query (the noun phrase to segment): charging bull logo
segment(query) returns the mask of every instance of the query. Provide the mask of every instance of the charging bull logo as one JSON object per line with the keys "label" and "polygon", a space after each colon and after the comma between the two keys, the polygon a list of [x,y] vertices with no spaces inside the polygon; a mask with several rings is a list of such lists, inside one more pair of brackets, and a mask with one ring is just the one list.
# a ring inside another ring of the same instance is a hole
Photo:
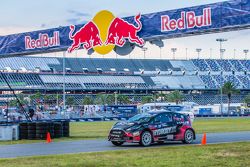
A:
{"label": "charging bull logo", "polygon": [[86,24],[76,32],[74,33],[76,28],[73,24],[70,27],[69,39],[72,40],[72,45],[68,48],[68,52],[72,53],[71,52],[82,47],[87,50],[91,49],[93,48],[97,53],[102,54],[107,54],[113,50],[115,46],[123,47],[127,40],[128,42],[136,44],[142,47],[145,43],[143,39],[139,37],[137,33],[142,29],[141,16],[140,14],[134,17],[134,21],[135,21],[137,25],[134,25],[120,18],[114,16],[111,12],[105,10],[100,12],[94,17],[92,21],[91,21]]}
{"label": "charging bull logo", "polygon": [[135,43],[141,46],[145,43],[144,42],[143,39],[139,38],[137,34],[141,29],[142,27],[140,20],[141,15],[140,14],[136,16],[135,15],[135,20],[138,25],[137,27],[119,18],[115,18],[113,22],[111,24],[109,28],[108,37],[107,42],[106,40],[106,45],[111,44],[115,44],[121,47],[126,43],[125,39],[128,39],[131,43]]}
{"label": "charging bull logo", "polygon": [[71,31],[70,32],[69,36],[70,40],[73,40],[73,44],[71,46],[68,51],[71,52],[76,49],[78,49],[83,43],[83,47],[88,50],[91,48],[93,48],[95,46],[102,45],[102,43],[100,39],[98,27],[91,21],[90,22],[86,24],[77,32],[73,35],[72,36],[74,29],[75,31],[75,26],[73,25],[70,26]]}

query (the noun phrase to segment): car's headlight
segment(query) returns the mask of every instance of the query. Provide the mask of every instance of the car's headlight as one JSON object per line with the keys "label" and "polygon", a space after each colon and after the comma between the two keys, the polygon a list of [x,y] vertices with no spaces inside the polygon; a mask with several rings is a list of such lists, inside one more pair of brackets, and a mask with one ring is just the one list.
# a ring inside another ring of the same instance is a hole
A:
{"label": "car's headlight", "polygon": [[139,129],[140,126],[136,126],[134,127],[132,127],[125,130],[127,131],[133,131]]}
{"label": "car's headlight", "polygon": [[139,136],[140,134],[140,132],[138,131],[136,132],[135,133],[134,131],[133,136]]}
{"label": "car's headlight", "polygon": [[126,129],[126,131],[131,131],[132,129],[133,128],[130,128]]}

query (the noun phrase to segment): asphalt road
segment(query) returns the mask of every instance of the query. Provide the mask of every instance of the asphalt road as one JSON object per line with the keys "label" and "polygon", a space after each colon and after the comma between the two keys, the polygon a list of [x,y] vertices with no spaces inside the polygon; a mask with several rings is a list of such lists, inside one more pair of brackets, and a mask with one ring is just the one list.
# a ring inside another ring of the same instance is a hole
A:
{"label": "asphalt road", "polygon": [[[92,152],[106,151],[115,150],[120,150],[144,148],[136,144],[125,144],[119,147],[114,146],[106,140],[88,140],[60,142],[53,142],[48,144],[44,143],[23,144],[11,145],[0,145],[0,158],[10,158],[28,156],[36,156],[42,155],[61,154],[73,153]],[[220,143],[231,142],[250,141],[250,131],[245,132],[240,132],[218,133],[207,133],[207,144]],[[162,144],[155,144],[151,147],[174,146],[183,146],[183,144],[175,142],[170,143]],[[202,135],[197,135],[197,139],[195,140],[193,144],[199,144],[201,141]]]}

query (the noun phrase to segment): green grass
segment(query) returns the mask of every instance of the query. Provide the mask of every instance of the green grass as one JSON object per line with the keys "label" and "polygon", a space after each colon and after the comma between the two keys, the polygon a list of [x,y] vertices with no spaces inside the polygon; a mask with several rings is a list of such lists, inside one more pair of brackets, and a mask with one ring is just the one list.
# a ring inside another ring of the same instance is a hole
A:
{"label": "green grass", "polygon": [[228,118],[224,119],[199,119],[195,120],[193,126],[196,131],[196,133],[202,133],[207,132],[205,133],[220,132],[231,132],[246,131],[250,131],[250,118]]}
{"label": "green grass", "polygon": [[64,155],[54,155],[44,156],[28,157],[5,159],[0,159],[0,166],[9,167],[26,167],[28,166],[45,167],[57,166],[62,167],[76,167],[95,166],[108,167],[112,166],[123,167],[129,166],[140,167],[150,167],[154,166],[165,167],[165,166],[172,167],[215,167],[213,166],[222,167],[245,167],[249,166],[250,162],[250,142],[243,142],[241,143],[236,143],[212,145],[201,146],[199,145],[179,146],[163,147],[156,148],[152,147],[148,148],[128,150],[91,153],[68,154]]}
{"label": "green grass", "polygon": [[[228,118],[224,119],[199,119],[195,120],[193,126],[196,131],[196,133],[202,133],[207,132],[205,133],[216,132],[225,132],[246,131],[250,131],[250,119],[248,118],[240,118],[236,119],[232,118]],[[54,139],[53,141],[77,140],[96,139],[108,138],[107,137],[108,133],[114,122],[72,122],[70,125],[70,136],[72,137],[66,138]],[[0,142],[0,145],[7,144],[19,144],[37,142],[43,142],[40,140],[21,140],[19,141],[8,141]]]}

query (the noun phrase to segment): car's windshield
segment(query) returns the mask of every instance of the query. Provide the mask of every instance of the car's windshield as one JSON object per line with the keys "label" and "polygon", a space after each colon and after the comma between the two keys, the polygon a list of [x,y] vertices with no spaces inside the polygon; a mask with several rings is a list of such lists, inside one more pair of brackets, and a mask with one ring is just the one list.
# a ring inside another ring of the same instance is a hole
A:
{"label": "car's windshield", "polygon": [[132,117],[127,121],[129,122],[148,122],[152,116],[151,114],[145,113],[143,114],[138,114]]}

